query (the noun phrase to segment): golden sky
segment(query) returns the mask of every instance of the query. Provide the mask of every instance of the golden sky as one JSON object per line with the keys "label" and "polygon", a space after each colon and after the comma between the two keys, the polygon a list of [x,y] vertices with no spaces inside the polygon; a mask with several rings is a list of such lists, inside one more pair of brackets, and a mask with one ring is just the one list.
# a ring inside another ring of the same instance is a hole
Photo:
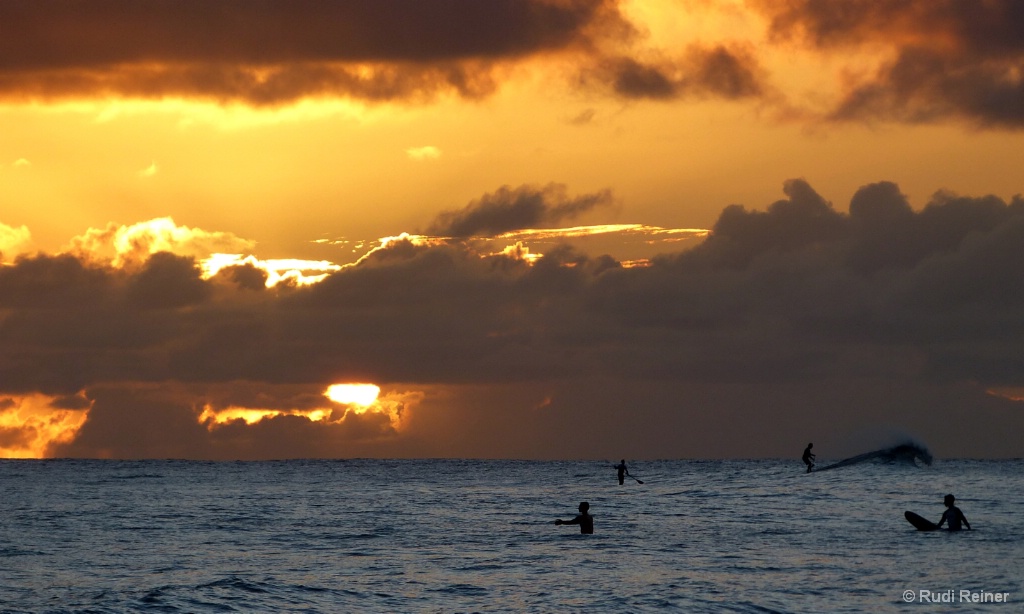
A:
{"label": "golden sky", "polygon": [[[1024,125],[1024,11],[1014,0],[510,0],[240,1],[18,0],[0,4],[0,439],[0,456],[260,458],[379,456],[623,457],[786,456],[813,438],[826,456],[892,437],[917,437],[941,455],[1020,456],[1024,370],[1017,352],[1020,275]],[[368,406],[337,400],[327,389],[346,382],[379,386],[379,396]]]}

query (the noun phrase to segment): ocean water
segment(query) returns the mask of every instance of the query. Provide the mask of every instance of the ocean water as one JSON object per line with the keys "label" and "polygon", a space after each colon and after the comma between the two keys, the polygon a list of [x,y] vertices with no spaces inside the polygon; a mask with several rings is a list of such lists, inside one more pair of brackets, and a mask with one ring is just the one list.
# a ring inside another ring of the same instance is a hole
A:
{"label": "ocean water", "polygon": [[[184,461],[0,461],[0,612],[888,612],[1024,612],[1024,461],[936,461],[930,466],[874,461],[806,475],[800,461],[664,461],[631,463],[634,479],[619,486],[611,461],[567,462],[439,460],[363,460],[220,463]],[[974,531],[957,533],[915,531],[902,516],[909,509],[937,521],[945,493],[954,492]],[[571,519],[584,499],[595,518],[595,534],[580,535],[576,526],[554,526],[555,518]],[[998,594],[1009,603],[964,602],[962,592],[992,599]]]}

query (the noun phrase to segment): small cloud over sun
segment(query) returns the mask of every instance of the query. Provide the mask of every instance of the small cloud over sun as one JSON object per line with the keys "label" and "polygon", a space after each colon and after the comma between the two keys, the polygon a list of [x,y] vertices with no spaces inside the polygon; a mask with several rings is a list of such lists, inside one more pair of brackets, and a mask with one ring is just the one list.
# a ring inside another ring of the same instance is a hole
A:
{"label": "small cloud over sun", "polygon": [[406,151],[407,155],[414,160],[420,161],[423,160],[433,160],[439,158],[441,155],[441,150],[433,146],[424,146],[422,147],[418,147],[408,148]]}
{"label": "small cloud over sun", "polygon": [[148,167],[139,171],[138,174],[141,178],[147,178],[152,177],[156,175],[159,169],[158,165],[153,161]]}

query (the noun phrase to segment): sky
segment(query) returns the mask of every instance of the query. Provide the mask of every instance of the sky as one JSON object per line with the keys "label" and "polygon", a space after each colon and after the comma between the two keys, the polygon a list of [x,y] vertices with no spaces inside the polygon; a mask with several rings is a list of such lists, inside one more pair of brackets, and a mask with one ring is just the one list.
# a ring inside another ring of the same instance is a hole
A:
{"label": "sky", "polygon": [[812,441],[819,459],[838,458],[913,439],[939,458],[1020,458],[1024,449],[1024,5],[1014,0],[222,0],[11,0],[0,7],[0,457],[257,459],[369,457],[567,459],[794,458]]}

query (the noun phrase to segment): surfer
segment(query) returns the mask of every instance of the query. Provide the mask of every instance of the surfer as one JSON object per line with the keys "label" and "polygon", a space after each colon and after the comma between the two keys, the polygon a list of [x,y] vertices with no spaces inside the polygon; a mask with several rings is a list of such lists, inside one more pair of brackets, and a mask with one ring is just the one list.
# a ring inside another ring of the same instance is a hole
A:
{"label": "surfer", "polygon": [[807,465],[807,473],[811,472],[814,465],[813,461],[816,457],[811,451],[814,443],[809,443],[805,449],[803,453],[802,458],[803,462]]}
{"label": "surfer", "polygon": [[971,530],[970,524],[960,509],[954,505],[955,499],[954,494],[947,494],[944,498],[944,504],[947,508],[939,522],[937,524],[937,528],[941,528],[943,524],[948,522],[948,531],[958,531],[962,529],[962,525],[966,526],[967,530]]}
{"label": "surfer", "polygon": [[618,474],[618,481],[620,485],[624,485],[624,476],[629,475],[629,473],[624,459],[622,459],[616,467]]}
{"label": "surfer", "polygon": [[580,525],[580,534],[593,534],[594,530],[593,525],[593,517],[588,513],[589,507],[589,502],[581,502],[578,507],[580,514],[571,520],[565,521],[561,519],[555,519],[555,525],[574,524]]}

